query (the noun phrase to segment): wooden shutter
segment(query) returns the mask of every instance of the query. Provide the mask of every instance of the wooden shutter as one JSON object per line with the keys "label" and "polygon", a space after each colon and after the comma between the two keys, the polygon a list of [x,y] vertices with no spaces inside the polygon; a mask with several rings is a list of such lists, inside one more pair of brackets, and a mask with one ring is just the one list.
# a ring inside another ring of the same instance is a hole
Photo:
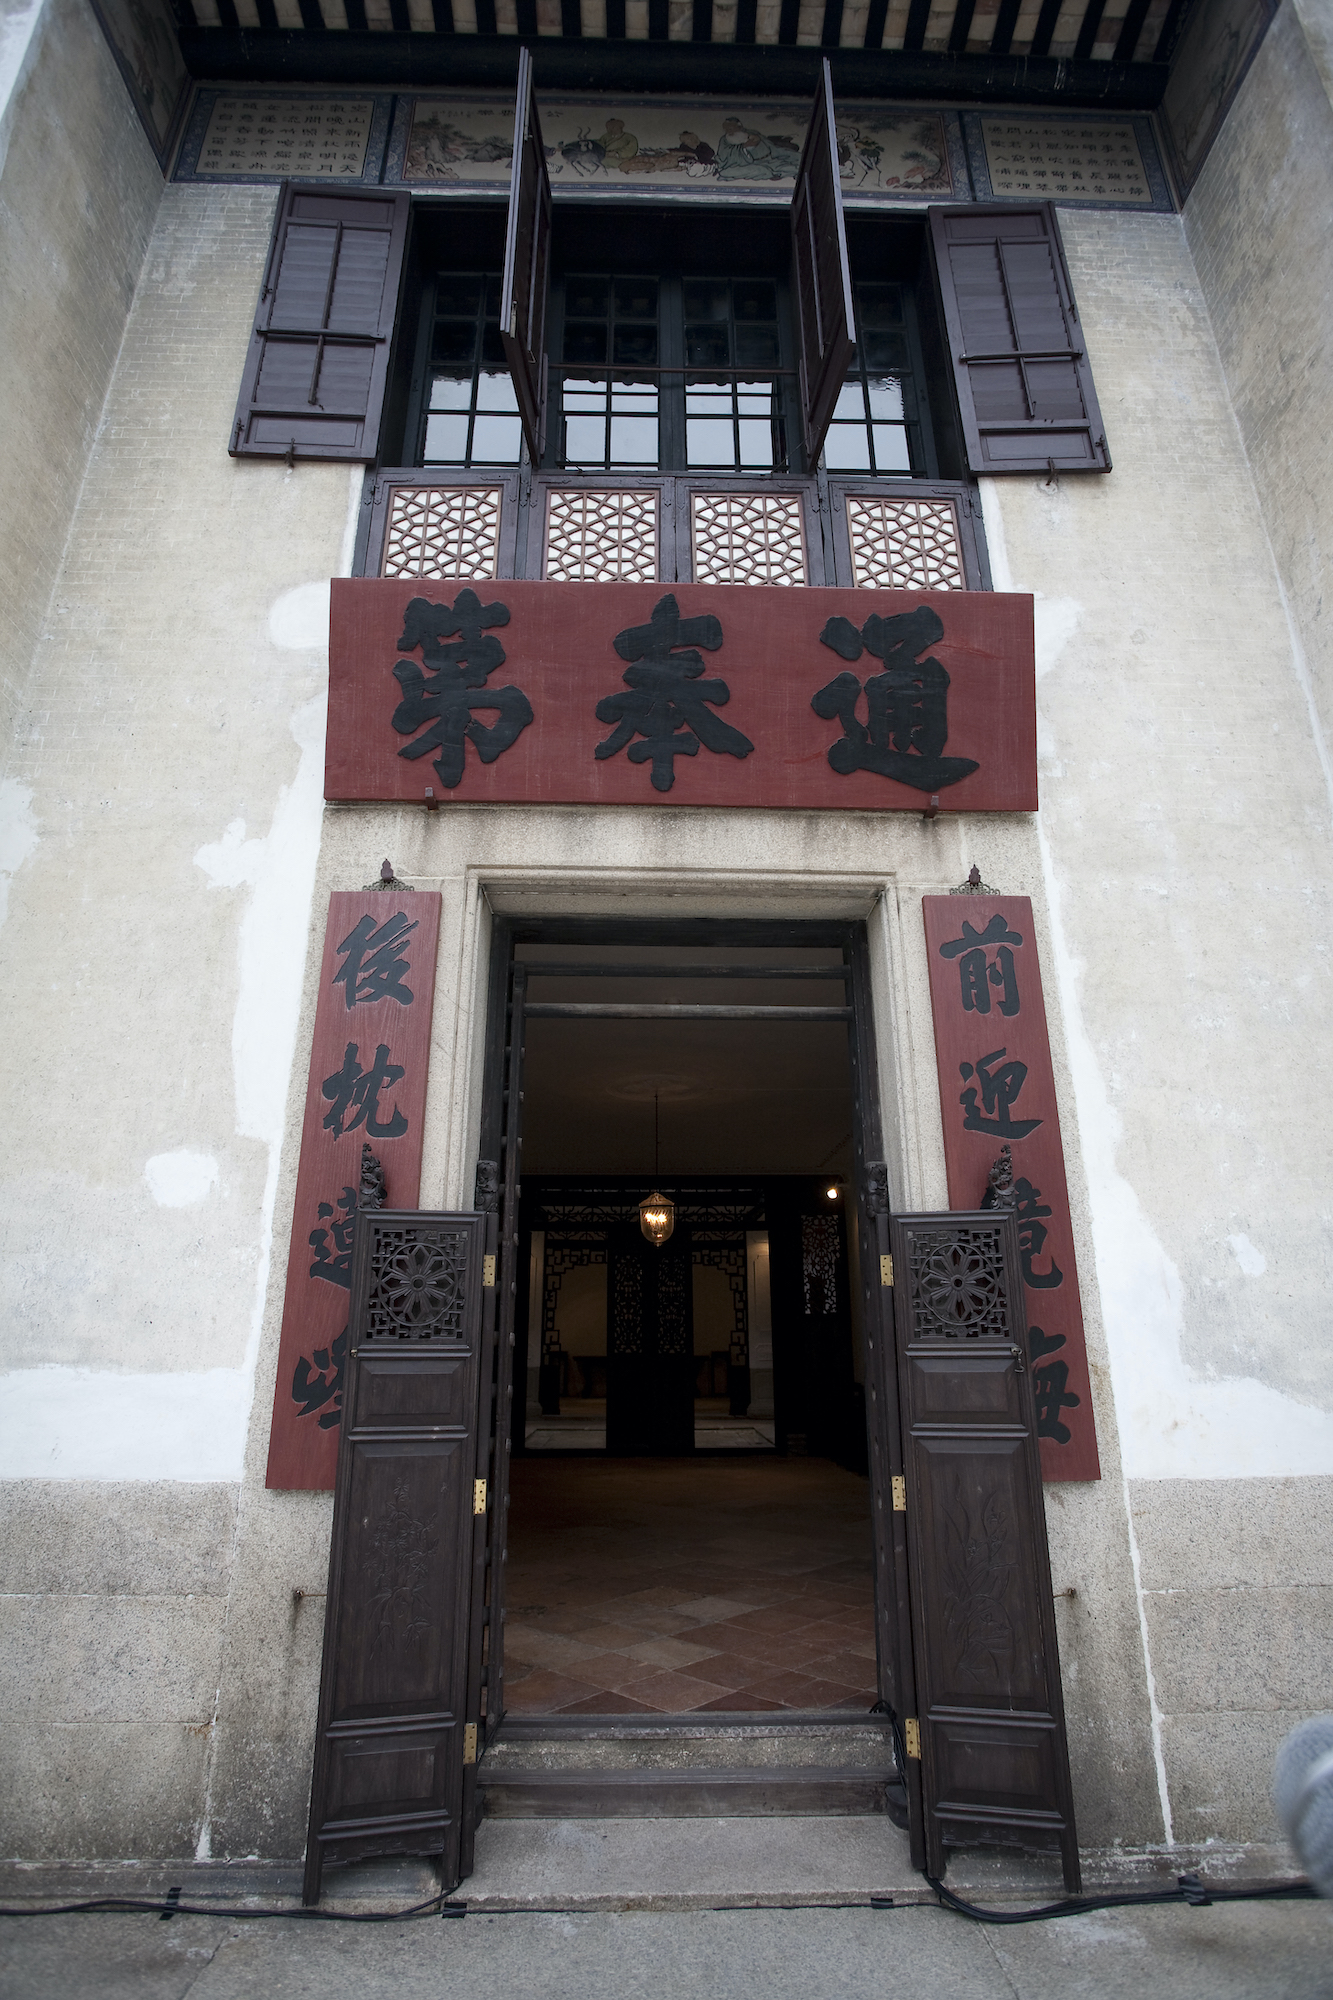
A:
{"label": "wooden shutter", "polygon": [[410,195],[379,190],[335,191],[284,182],[237,405],[230,454],[370,461],[376,456],[407,233]]}
{"label": "wooden shutter", "polygon": [[551,223],[551,193],[533,85],[531,53],[524,47],[520,53],[509,206],[501,294],[500,330],[513,381],[532,465],[540,465],[545,440],[547,364],[545,332],[548,290]]}
{"label": "wooden shutter", "polygon": [[825,58],[795,182],[791,211],[793,254],[793,293],[797,316],[799,386],[807,469],[815,471],[831,417],[855,351],[854,313],[842,202],[830,66]]}
{"label": "wooden shutter", "polygon": [[910,1588],[927,1865],[936,1876],[943,1872],[946,1841],[1006,1838],[1061,1848],[1067,1887],[1078,1890],[1079,1872],[1031,1381],[1025,1365],[1026,1335],[1019,1240],[1013,1214],[953,1212],[896,1216],[891,1227]]}
{"label": "wooden shutter", "polygon": [[1026,207],[933,208],[929,211],[933,251],[946,322],[969,465],[973,473],[1110,471],[1111,462],[1053,207],[1044,203]]}
{"label": "wooden shutter", "polygon": [[385,1210],[359,1213],[353,1259],[349,1350],[338,1466],[304,1893],[306,1904],[318,1901],[322,1863],[396,1854],[439,1854],[447,1886],[459,1880],[465,1766],[477,1757],[476,1720],[467,1716],[470,1606],[477,1553],[484,1539],[486,1497],[478,1476],[478,1386],[487,1217],[481,1214]]}

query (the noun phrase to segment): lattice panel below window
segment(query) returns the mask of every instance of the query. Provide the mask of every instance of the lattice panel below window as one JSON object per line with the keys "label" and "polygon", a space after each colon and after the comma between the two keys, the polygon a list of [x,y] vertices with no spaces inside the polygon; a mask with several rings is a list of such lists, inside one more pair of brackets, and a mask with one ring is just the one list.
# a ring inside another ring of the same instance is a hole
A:
{"label": "lattice panel below window", "polygon": [[491,580],[496,574],[503,488],[472,486],[438,487],[399,487],[392,491],[381,573],[387,577],[420,577],[424,579],[478,578]]}
{"label": "lattice panel below window", "polygon": [[696,492],[691,495],[693,572],[695,582],[739,584],[805,584],[807,576],[800,496]]}
{"label": "lattice panel below window", "polygon": [[899,589],[962,590],[967,587],[954,507],[947,500],[873,499],[849,496],[846,503],[854,579],[857,586]]}
{"label": "lattice panel below window", "polygon": [[657,495],[654,490],[551,490],[548,501],[545,575],[549,580],[653,582],[658,579],[658,540]]}

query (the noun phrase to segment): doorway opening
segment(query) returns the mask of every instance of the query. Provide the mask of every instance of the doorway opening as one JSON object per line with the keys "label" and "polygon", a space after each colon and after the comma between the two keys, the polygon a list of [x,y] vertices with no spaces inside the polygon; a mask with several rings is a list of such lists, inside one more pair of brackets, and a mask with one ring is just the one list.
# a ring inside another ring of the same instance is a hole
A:
{"label": "doorway opening", "polygon": [[522,1189],[518,1209],[504,1687],[510,1717],[670,1716],[865,1717],[879,1694],[872,1511],[866,1437],[866,1332],[859,1309],[856,1170],[860,1118],[852,1046],[851,964],[845,946],[789,925],[781,945],[656,932],[656,942],[592,940],[586,927],[514,943],[514,973],[523,986]]}

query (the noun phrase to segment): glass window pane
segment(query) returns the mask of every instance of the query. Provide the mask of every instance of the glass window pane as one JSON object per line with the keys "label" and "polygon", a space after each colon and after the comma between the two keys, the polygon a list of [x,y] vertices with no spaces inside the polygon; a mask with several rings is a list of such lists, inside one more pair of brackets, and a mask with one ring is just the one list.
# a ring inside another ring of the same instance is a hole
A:
{"label": "glass window pane", "polygon": [[440,462],[461,463],[466,459],[468,418],[466,414],[454,415],[431,415],[427,419],[424,458],[426,462]]}
{"label": "glass window pane", "polygon": [[655,417],[631,416],[613,416],[611,420],[611,440],[610,461],[616,465],[656,466],[658,461],[658,425]]}
{"label": "glass window pane", "polygon": [[829,428],[824,449],[825,464],[829,470],[869,470],[870,464],[868,436],[864,425],[834,424]]}
{"label": "glass window pane", "polygon": [[712,327],[687,324],[685,336],[685,351],[687,363],[692,366],[726,366],[729,360],[728,330],[725,325]]}
{"label": "glass window pane", "polygon": [[468,410],[471,404],[471,374],[459,377],[434,376],[432,383],[429,404],[431,410]]}
{"label": "glass window pane", "polygon": [[615,411],[656,413],[658,405],[657,389],[650,385],[616,383],[612,385],[612,406]]}
{"label": "glass window pane", "polygon": [[779,359],[777,330],[769,327],[738,325],[735,334],[736,361],[738,365],[748,366],[777,365]]}
{"label": "glass window pane", "polygon": [[903,394],[900,380],[894,377],[872,378],[867,385],[871,417],[879,420],[901,422],[904,415]]}
{"label": "glass window pane", "polygon": [[515,463],[519,460],[521,448],[521,426],[518,417],[479,415],[475,419],[471,457],[473,463]]}
{"label": "glass window pane", "polygon": [[573,465],[603,467],[606,461],[605,422],[601,417],[571,416],[565,420],[565,463]]}
{"label": "glass window pane", "polygon": [[493,369],[505,369],[507,364],[497,322],[484,322],[481,349],[482,366]]}
{"label": "glass window pane", "polygon": [[835,420],[864,420],[865,412],[862,385],[857,377],[845,383],[841,391],[833,414]]}
{"label": "glass window pane", "polygon": [[656,279],[618,278],[614,286],[615,311],[618,319],[645,319],[656,320],[658,311],[658,288]]}
{"label": "glass window pane", "polygon": [[720,410],[731,411],[731,391],[729,385],[697,383],[687,383],[687,412],[701,414],[714,413]]}
{"label": "glass window pane", "polygon": [[728,287],[725,281],[688,279],[683,282],[684,317],[688,321],[726,321],[729,315]]}
{"label": "glass window pane", "polygon": [[772,385],[741,382],[736,385],[739,411],[743,414],[757,415],[770,413],[772,405]]}
{"label": "glass window pane", "polygon": [[436,311],[440,316],[475,317],[479,307],[482,281],[479,276],[451,274],[440,274],[437,285]]}
{"label": "glass window pane", "polygon": [[567,362],[581,363],[585,365],[604,362],[607,357],[607,328],[604,322],[567,321],[565,325],[563,359]]}
{"label": "glass window pane", "polygon": [[903,319],[901,295],[898,286],[869,284],[857,286],[857,303],[861,320],[866,327],[901,326]]}
{"label": "glass window pane", "polygon": [[873,433],[876,468],[880,473],[891,472],[911,472],[911,465],[906,428],[899,425],[874,425]]}
{"label": "glass window pane", "polygon": [[512,378],[507,371],[503,373],[482,373],[478,379],[477,406],[479,410],[498,411],[517,411],[518,405]]}
{"label": "glass window pane", "polygon": [[563,396],[566,408],[574,407],[581,410],[604,409],[609,389],[608,383],[566,377],[563,386]]}
{"label": "glass window pane", "polygon": [[432,359],[435,364],[444,366],[461,364],[470,367],[476,347],[476,326],[474,321],[457,322],[443,321],[436,324],[432,346]]}
{"label": "glass window pane", "polygon": [[656,326],[617,325],[613,337],[613,361],[623,365],[651,366],[656,364],[658,347]]}
{"label": "glass window pane", "polygon": [[605,317],[608,304],[608,285],[605,277],[569,277],[566,281],[566,318],[593,317]]}
{"label": "glass window pane", "polygon": [[735,318],[740,321],[776,322],[776,287],[771,283],[752,280],[736,280],[733,285]]}
{"label": "glass window pane", "polygon": [[875,373],[886,371],[906,373],[909,365],[904,337],[900,334],[862,328],[861,350],[868,372]]}
{"label": "glass window pane", "polygon": [[740,437],[740,463],[746,467],[771,467],[773,463],[773,436],[771,422],[742,418],[738,426]]}
{"label": "glass window pane", "polygon": [[731,420],[687,418],[687,463],[694,467],[713,466],[734,467],[736,461]]}

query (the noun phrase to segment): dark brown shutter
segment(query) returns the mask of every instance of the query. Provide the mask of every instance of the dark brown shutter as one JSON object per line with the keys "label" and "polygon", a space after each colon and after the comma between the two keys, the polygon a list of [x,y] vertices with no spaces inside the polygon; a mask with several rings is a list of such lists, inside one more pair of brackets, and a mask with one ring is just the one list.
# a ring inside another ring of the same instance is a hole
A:
{"label": "dark brown shutter", "polygon": [[1025,1367],[1026,1336],[1020,1251],[1015,1217],[992,1212],[905,1215],[891,1221],[908,1550],[927,1867],[936,1876],[943,1871],[946,1843],[1000,1838],[1060,1847],[1067,1887],[1077,1891],[1080,1880],[1031,1380]]}
{"label": "dark brown shutter", "polygon": [[471,1213],[363,1210],[358,1216],[351,1280],[350,1339],[338,1465],[304,1894],[307,1904],[318,1901],[322,1863],[396,1854],[439,1854],[446,1886],[458,1881],[465,1766],[477,1755],[476,1725],[467,1718],[470,1608],[476,1553],[484,1537],[486,1496],[477,1482],[479,1357],[487,1216]]}
{"label": "dark brown shutter", "polygon": [[500,329],[505,352],[512,375],[532,465],[540,465],[545,439],[547,361],[545,339],[551,223],[551,193],[532,79],[532,60],[525,47],[520,53],[510,195],[501,294]]}
{"label": "dark brown shutter", "polygon": [[337,191],[284,183],[231,436],[230,453],[364,461],[376,457],[410,210],[410,195],[379,190]]}
{"label": "dark brown shutter", "polygon": [[973,473],[1109,471],[1111,462],[1053,207],[1045,203],[1027,207],[933,208],[929,211],[935,264],[942,297],[969,465]]}
{"label": "dark brown shutter", "polygon": [[854,316],[842,202],[830,66],[825,58],[795,182],[791,211],[793,254],[793,293],[797,317],[799,388],[807,468],[813,473],[823,447],[828,425],[855,351]]}

